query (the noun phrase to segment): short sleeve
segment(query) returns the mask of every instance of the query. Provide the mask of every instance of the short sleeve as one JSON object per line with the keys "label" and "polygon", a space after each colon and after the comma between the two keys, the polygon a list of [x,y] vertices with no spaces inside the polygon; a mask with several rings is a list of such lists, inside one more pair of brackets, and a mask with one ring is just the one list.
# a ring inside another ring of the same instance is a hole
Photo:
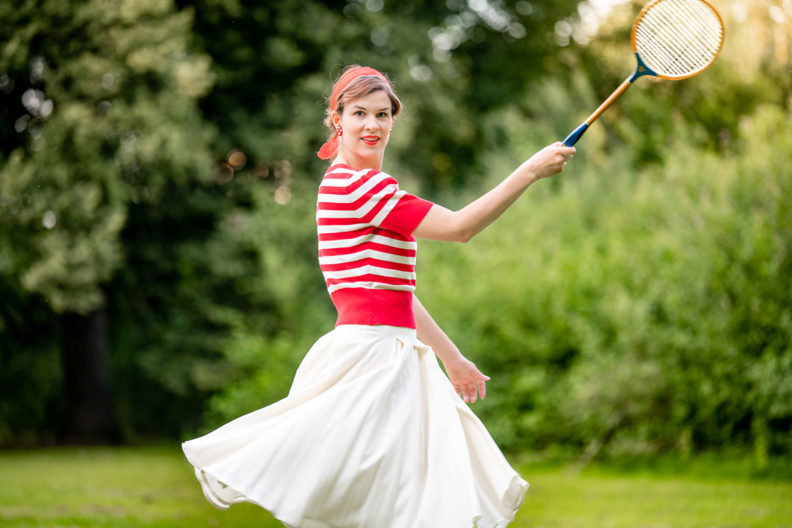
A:
{"label": "short sleeve", "polygon": [[377,171],[369,176],[367,196],[368,213],[366,218],[370,224],[409,237],[431,209],[433,202],[418,197],[400,189],[396,180],[385,173]]}

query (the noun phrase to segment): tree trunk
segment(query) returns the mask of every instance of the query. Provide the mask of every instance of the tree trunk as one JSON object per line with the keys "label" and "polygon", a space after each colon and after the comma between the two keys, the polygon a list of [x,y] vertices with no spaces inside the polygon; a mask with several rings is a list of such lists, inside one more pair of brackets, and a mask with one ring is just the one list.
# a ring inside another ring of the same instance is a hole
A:
{"label": "tree trunk", "polygon": [[63,428],[64,440],[69,443],[119,443],[122,438],[112,403],[107,339],[106,314],[103,308],[89,314],[65,313],[60,316],[60,345],[63,379],[65,412]]}

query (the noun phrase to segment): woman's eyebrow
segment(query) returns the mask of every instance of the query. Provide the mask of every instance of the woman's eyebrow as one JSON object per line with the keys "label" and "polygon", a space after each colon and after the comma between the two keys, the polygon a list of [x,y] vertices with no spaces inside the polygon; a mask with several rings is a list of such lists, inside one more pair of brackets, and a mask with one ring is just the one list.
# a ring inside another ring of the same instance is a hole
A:
{"label": "woman's eyebrow", "polygon": [[[356,105],[352,107],[353,109],[368,110],[368,108],[363,106],[357,105]],[[391,109],[388,107],[383,107],[377,110],[379,112],[384,111],[388,111]]]}

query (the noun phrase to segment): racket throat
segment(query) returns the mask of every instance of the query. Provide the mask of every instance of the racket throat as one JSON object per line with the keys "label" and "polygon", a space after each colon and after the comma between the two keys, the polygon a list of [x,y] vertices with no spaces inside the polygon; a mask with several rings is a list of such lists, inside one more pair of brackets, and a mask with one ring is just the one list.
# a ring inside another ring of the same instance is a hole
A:
{"label": "racket throat", "polygon": [[641,57],[636,51],[635,55],[637,63],[635,71],[628,79],[630,83],[634,82],[638,78],[642,76],[648,75],[657,76],[657,73],[648,66],[646,64]]}
{"label": "racket throat", "polygon": [[638,53],[635,53],[637,64],[635,71],[626,79],[622,83],[587,119],[564,140],[565,146],[573,146],[580,138],[594,121],[639,77],[647,75],[657,75],[652,69],[647,66]]}

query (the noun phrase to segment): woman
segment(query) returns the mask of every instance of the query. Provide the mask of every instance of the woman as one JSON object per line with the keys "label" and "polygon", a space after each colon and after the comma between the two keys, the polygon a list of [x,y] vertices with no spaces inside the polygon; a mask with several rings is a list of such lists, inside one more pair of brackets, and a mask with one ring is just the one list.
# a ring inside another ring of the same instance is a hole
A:
{"label": "woman", "polygon": [[[289,528],[497,528],[512,522],[528,485],[509,465],[480,421],[464,404],[485,397],[487,377],[465,358],[415,297],[416,238],[466,242],[500,216],[534,181],[560,172],[575,150],[557,143],[540,150],[492,190],[457,212],[401,191],[395,179],[381,171],[385,149],[401,105],[386,77],[376,69],[354,66],[346,69],[333,88],[325,123],[334,131],[317,155],[332,160],[319,187],[317,214],[320,265],[338,315],[335,329],[318,340],[303,359],[287,398],[237,419],[202,437],[182,444],[210,503],[223,509],[236,502],[250,501],[267,509]],[[442,361],[448,377],[439,368],[436,357]]]}

